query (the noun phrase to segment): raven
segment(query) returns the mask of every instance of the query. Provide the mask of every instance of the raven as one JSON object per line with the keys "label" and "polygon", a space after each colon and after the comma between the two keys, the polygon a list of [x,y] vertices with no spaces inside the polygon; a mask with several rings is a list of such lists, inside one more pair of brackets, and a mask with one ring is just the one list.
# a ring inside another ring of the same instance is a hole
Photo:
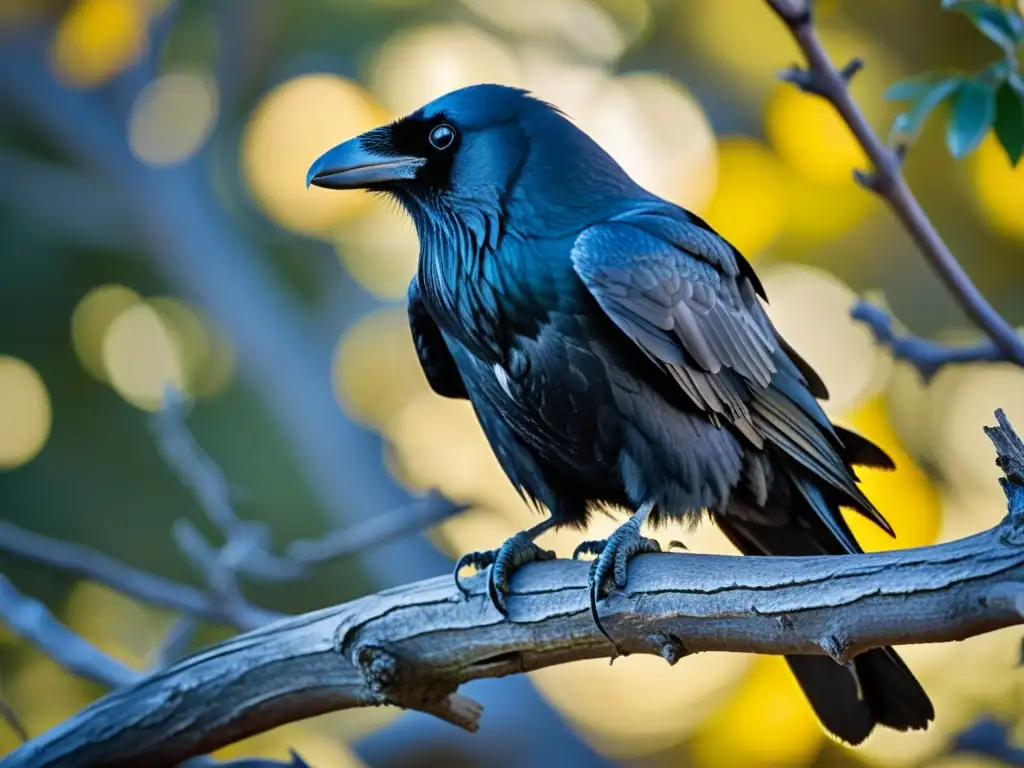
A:
{"label": "raven", "polygon": [[[645,521],[698,521],[705,512],[746,555],[839,555],[861,551],[839,509],[851,507],[891,533],[892,529],[859,488],[853,465],[894,468],[889,457],[870,441],[832,424],[817,402],[828,395],[822,380],[777,333],[762,307],[765,291],[747,260],[701,218],[641,188],[610,156],[556,108],[517,88],[479,84],[449,93],[401,119],[344,142],[314,161],[306,182],[331,189],[361,188],[390,195],[412,216],[420,243],[418,270],[408,289],[408,318],[422,368],[435,393],[469,400],[504,471],[525,499],[548,509],[551,516],[492,551],[466,554],[457,566],[490,567],[488,586],[492,601],[503,614],[510,575],[523,563],[555,557],[533,541],[548,528],[565,525],[583,528],[594,508],[626,508],[635,514],[607,540],[581,543],[576,552],[596,555],[589,574],[592,613],[610,588],[626,586],[628,558],[660,549],[640,532]],[[848,743],[860,743],[877,723],[901,730],[926,728],[935,713],[927,694],[891,647],[864,652],[845,667],[824,656],[791,656],[786,659],[825,728]]]}

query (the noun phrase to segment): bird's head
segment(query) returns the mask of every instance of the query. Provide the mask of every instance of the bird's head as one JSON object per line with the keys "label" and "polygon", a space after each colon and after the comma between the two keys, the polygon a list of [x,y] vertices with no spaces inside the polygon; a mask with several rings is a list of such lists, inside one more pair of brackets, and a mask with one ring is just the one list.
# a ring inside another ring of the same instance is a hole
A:
{"label": "bird's head", "polygon": [[461,212],[501,207],[503,216],[515,215],[517,206],[532,219],[541,211],[596,209],[595,199],[620,197],[626,188],[637,189],[617,164],[555,108],[520,89],[497,85],[476,85],[448,93],[389,125],[376,128],[330,149],[310,166],[306,183],[330,189],[364,189],[392,194],[418,221],[440,208]]}

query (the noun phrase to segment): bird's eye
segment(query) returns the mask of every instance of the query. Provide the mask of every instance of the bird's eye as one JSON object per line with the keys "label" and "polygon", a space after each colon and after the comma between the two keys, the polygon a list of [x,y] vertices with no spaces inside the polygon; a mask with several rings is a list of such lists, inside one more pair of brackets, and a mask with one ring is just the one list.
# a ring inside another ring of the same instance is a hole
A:
{"label": "bird's eye", "polygon": [[448,123],[442,123],[433,128],[429,135],[429,142],[436,150],[444,150],[450,147],[454,141],[455,137],[455,131]]}

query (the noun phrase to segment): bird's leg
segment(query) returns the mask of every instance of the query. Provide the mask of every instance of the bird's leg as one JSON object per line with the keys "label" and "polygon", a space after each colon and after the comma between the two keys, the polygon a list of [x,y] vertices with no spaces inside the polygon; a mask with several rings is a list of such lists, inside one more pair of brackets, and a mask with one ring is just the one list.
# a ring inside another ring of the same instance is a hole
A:
{"label": "bird's leg", "polygon": [[488,590],[492,603],[502,614],[508,616],[504,598],[510,591],[509,580],[514,572],[526,563],[556,559],[555,551],[541,549],[533,540],[553,526],[555,520],[549,519],[531,528],[520,532],[505,541],[500,548],[493,550],[472,552],[465,555],[457,563],[454,574],[456,585],[463,594],[469,596],[469,590],[459,581],[459,572],[463,567],[471,565],[481,570],[491,565],[488,577]]}
{"label": "bird's leg", "polygon": [[661,552],[661,548],[657,541],[640,535],[640,530],[654,507],[653,502],[645,502],[629,520],[621,526],[606,540],[582,542],[575,550],[573,558],[577,559],[580,554],[593,554],[597,556],[591,566],[588,578],[592,616],[600,631],[615,645],[614,641],[605,630],[600,621],[597,606],[598,601],[609,593],[614,586],[622,590],[627,584],[628,560],[638,554]]}

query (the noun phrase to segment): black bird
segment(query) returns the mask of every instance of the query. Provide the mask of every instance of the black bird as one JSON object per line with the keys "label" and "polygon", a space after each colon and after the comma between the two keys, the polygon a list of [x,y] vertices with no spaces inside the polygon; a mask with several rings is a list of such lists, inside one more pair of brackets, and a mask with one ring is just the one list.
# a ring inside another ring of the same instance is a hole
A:
{"label": "black bird", "polygon": [[[452,92],[399,120],[330,149],[311,166],[307,182],[331,189],[363,188],[392,195],[413,218],[420,242],[419,266],[408,292],[409,321],[423,371],[438,395],[469,400],[505,473],[525,498],[550,510],[550,518],[508,540],[498,550],[467,554],[458,564],[487,567],[491,600],[504,614],[511,572],[527,561],[554,558],[533,541],[552,526],[584,527],[592,509],[611,506],[635,512],[607,541],[582,543],[576,551],[597,554],[590,575],[592,609],[611,586],[624,587],[629,557],[660,548],[639,532],[644,521],[698,521],[705,512],[745,555],[839,555],[861,551],[839,510],[852,507],[892,534],[891,528],[858,487],[853,465],[893,468],[890,457],[866,439],[830,423],[816,400],[828,397],[822,380],[775,331],[761,304],[765,291],[745,258],[699,217],[639,187],[604,150],[555,108],[517,89],[481,84]],[[791,656],[786,659],[825,727],[847,743],[860,743],[878,723],[900,730],[925,728],[935,713],[926,693],[891,647],[864,652],[845,667],[827,657]]]}

